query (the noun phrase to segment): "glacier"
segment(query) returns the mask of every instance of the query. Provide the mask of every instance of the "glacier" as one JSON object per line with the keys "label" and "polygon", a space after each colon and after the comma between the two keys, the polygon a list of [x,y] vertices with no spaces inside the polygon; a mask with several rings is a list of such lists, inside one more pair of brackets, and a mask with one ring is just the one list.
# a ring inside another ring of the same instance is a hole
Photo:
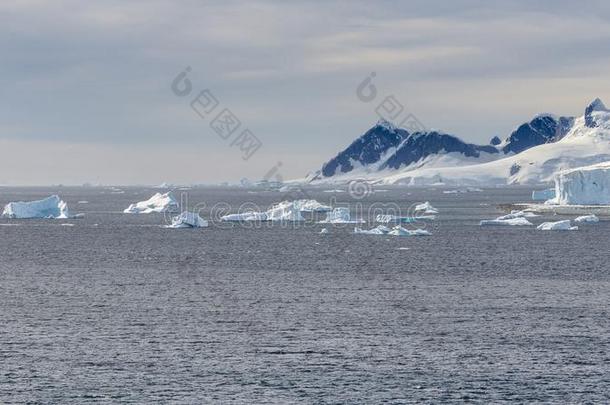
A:
{"label": "glacier", "polygon": [[70,217],[67,204],[56,195],[51,196],[41,200],[26,202],[11,202],[6,205],[1,216],[5,218],[19,219],[42,218],[65,219]]}
{"label": "glacier", "polygon": [[147,200],[132,204],[122,212],[126,213],[140,214],[157,213],[164,213],[177,212],[179,209],[179,204],[171,192],[168,192],[163,194],[157,193]]}

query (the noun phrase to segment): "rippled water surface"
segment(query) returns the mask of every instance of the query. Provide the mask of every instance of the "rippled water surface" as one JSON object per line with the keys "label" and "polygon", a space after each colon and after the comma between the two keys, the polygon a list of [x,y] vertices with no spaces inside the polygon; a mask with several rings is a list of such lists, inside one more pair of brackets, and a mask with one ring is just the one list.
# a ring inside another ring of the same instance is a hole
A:
{"label": "rippled water surface", "polygon": [[[60,194],[74,213],[86,213],[82,220],[0,220],[0,403],[278,403],[391,403],[504,402],[609,403],[610,395],[610,221],[582,227],[578,232],[543,232],[530,228],[480,228],[477,222],[500,215],[498,204],[527,200],[532,190],[523,188],[453,194],[431,189],[387,189],[356,202],[346,194],[310,190],[309,195],[323,202],[351,203],[354,216],[364,215],[369,204],[397,202],[405,211],[415,202],[429,201],[441,211],[436,222],[424,224],[433,237],[405,238],[353,234],[353,225],[337,227],[309,223],[297,227],[277,225],[258,227],[229,225],[193,230],[164,229],[162,214],[130,215],[119,213],[132,202],[147,199],[156,189],[61,188],[57,189],[0,188],[0,204]],[[209,218],[218,207],[237,207],[246,200],[263,207],[283,198],[281,193],[216,188],[188,190],[188,206],[206,202],[201,214]],[[321,227],[329,228],[329,234],[319,235]],[[533,219],[535,223],[563,217]],[[354,203],[363,203],[363,213]]]}

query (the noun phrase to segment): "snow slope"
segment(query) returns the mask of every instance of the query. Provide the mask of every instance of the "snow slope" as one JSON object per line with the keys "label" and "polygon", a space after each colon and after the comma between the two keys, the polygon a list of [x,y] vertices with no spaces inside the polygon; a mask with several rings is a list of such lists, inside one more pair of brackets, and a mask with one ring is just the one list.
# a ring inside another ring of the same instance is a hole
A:
{"label": "snow slope", "polygon": [[[586,108],[583,116],[576,118],[566,117],[554,118],[547,114],[538,116],[527,125],[527,131],[517,129],[500,147],[510,153],[488,153],[483,149],[478,151],[479,156],[467,153],[441,151],[427,156],[416,162],[405,166],[377,164],[377,170],[355,170],[330,177],[318,177],[313,183],[341,183],[356,179],[370,180],[380,184],[426,185],[442,183],[449,185],[485,185],[532,184],[550,183],[558,171],[610,161],[610,113],[598,98]],[[530,142],[548,142],[522,150],[525,144],[516,144],[522,139],[519,134],[527,134]],[[511,148],[505,148],[511,144],[521,153],[513,153]]]}

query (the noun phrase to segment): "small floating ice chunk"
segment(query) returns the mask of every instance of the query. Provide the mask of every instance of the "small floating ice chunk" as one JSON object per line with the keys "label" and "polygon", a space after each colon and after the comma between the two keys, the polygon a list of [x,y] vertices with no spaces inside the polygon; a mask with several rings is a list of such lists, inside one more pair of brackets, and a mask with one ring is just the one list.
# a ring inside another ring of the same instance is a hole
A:
{"label": "small floating ice chunk", "polygon": [[599,222],[599,218],[596,215],[592,214],[591,215],[581,216],[578,217],[574,219],[574,222],[579,223],[595,223]]}
{"label": "small floating ice chunk", "polygon": [[493,220],[484,220],[480,221],[480,226],[532,226],[533,224],[523,217],[519,217],[506,219],[501,219],[500,218]]}
{"label": "small floating ice chunk", "polygon": [[320,234],[328,234],[329,232],[327,228],[323,228],[320,230]]}
{"label": "small floating ice chunk", "polygon": [[398,222],[407,223],[415,222],[418,218],[410,217],[402,217],[389,214],[380,214],[376,216],[376,222],[385,223],[394,223]]}
{"label": "small floating ice chunk", "polygon": [[179,208],[179,204],[171,192],[168,192],[163,194],[157,193],[147,200],[132,204],[122,212],[127,213],[143,214],[154,213],[177,212]]}
{"label": "small floating ice chunk", "polygon": [[208,227],[208,221],[202,218],[196,213],[185,211],[172,219],[172,224],[167,226],[167,228],[172,228],[176,229],[183,228],[197,228]]}
{"label": "small floating ice chunk", "polygon": [[523,211],[513,210],[511,213],[497,218],[497,220],[506,220],[520,218],[533,218],[538,217],[540,216],[532,212],[527,211]]}
{"label": "small floating ice chunk", "polygon": [[354,233],[358,234],[379,235],[402,236],[429,236],[432,234],[426,230],[420,229],[408,230],[400,226],[396,226],[391,229],[383,225],[381,225],[369,230],[364,230],[357,227],[354,229]]}
{"label": "small floating ice chunk", "polygon": [[550,230],[571,231],[578,230],[578,226],[571,226],[571,224],[570,220],[562,220],[564,221],[551,222],[547,222],[543,223],[536,228],[539,230],[543,230],[547,231]]}
{"label": "small floating ice chunk", "polygon": [[2,217],[17,219],[42,218],[55,219],[65,219],[70,217],[67,204],[56,195],[53,195],[44,199],[30,202],[12,202],[6,205],[3,210]]}
{"label": "small floating ice chunk", "polygon": [[424,212],[424,214],[437,214],[440,212],[428,202],[427,202],[416,205],[414,211],[419,212]]}
{"label": "small floating ice chunk", "polygon": [[380,225],[370,230],[364,230],[358,227],[354,228],[354,233],[357,234],[381,235],[387,234],[392,230],[386,226]]}
{"label": "small floating ice chunk", "polygon": [[346,224],[353,223],[363,223],[366,222],[360,219],[354,220],[351,219],[349,208],[343,207],[336,207],[331,211],[327,213],[327,218],[319,223],[323,223]]}
{"label": "small floating ice chunk", "polygon": [[400,226],[395,226],[388,234],[388,235],[397,236],[430,236],[431,234],[430,232],[425,230],[421,229],[408,230]]}
{"label": "small floating ice chunk", "polygon": [[259,212],[250,211],[236,214],[231,214],[221,217],[222,221],[234,222],[249,221],[267,221],[267,216],[265,212]]}

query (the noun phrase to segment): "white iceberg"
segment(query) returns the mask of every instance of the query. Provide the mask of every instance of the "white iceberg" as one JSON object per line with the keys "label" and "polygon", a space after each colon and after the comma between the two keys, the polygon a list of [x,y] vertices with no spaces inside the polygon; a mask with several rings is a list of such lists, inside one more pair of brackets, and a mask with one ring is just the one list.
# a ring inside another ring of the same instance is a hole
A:
{"label": "white iceberg", "polygon": [[247,212],[235,214],[231,214],[221,217],[222,221],[232,222],[253,221],[266,221],[267,217],[266,213],[262,212],[249,211]]}
{"label": "white iceberg", "polygon": [[577,226],[572,227],[571,224],[570,220],[562,220],[564,221],[551,222],[547,222],[543,223],[536,228],[539,230],[543,230],[547,231],[550,230],[571,231],[578,230]]}
{"label": "white iceberg", "polygon": [[56,195],[53,195],[44,199],[30,202],[11,202],[6,205],[3,210],[2,217],[15,219],[38,218],[42,218],[65,219],[70,217],[67,204]]}
{"label": "white iceberg", "polygon": [[427,231],[422,229],[408,230],[400,226],[396,226],[391,229],[383,225],[381,225],[369,230],[364,230],[357,227],[353,230],[355,234],[379,235],[402,236],[429,236],[432,234]]}
{"label": "white iceberg", "polygon": [[319,223],[349,224],[352,223],[363,223],[366,222],[360,219],[356,220],[352,220],[351,217],[349,208],[343,207],[336,207],[331,211],[327,213],[327,218]]}
{"label": "white iceberg", "polygon": [[426,214],[437,214],[440,212],[428,202],[427,202],[416,205],[414,210],[415,212],[419,212],[423,211],[425,215]]}
{"label": "white iceberg", "polygon": [[329,233],[328,229],[324,228],[323,227],[320,231],[320,234],[327,234]]}
{"label": "white iceberg", "polygon": [[144,214],[153,213],[164,213],[177,212],[179,209],[179,204],[171,192],[168,192],[163,194],[157,193],[148,200],[139,202],[131,205],[122,212],[126,213]]}
{"label": "white iceberg", "polygon": [[271,221],[285,221],[294,222],[303,221],[306,220],[302,217],[300,207],[297,203],[297,201],[290,202],[288,201],[283,201],[271,207],[266,213],[266,220]]}
{"label": "white iceberg", "polygon": [[555,191],[554,187],[549,189],[541,190],[534,190],[532,193],[532,200],[535,201],[546,201],[555,198]]}
{"label": "white iceberg", "polygon": [[533,224],[523,217],[515,217],[517,218],[502,219],[488,220],[484,220],[480,221],[480,226],[532,226]]}
{"label": "white iceberg", "polygon": [[519,218],[531,218],[538,217],[540,216],[530,211],[526,211],[512,210],[510,214],[507,214],[503,216],[498,217],[497,220],[507,220]]}
{"label": "white iceberg", "polygon": [[562,171],[556,174],[555,179],[555,189],[556,197],[548,202],[560,205],[606,205],[610,204],[610,162],[600,163],[600,164]]}
{"label": "white iceberg", "polygon": [[208,227],[208,222],[202,218],[196,213],[185,211],[172,219],[172,224],[166,227],[169,228],[195,228]]}
{"label": "white iceberg", "polygon": [[387,234],[392,230],[386,226],[380,225],[370,230],[364,230],[358,227],[354,228],[354,234],[358,234],[382,235]]}
{"label": "white iceberg", "polygon": [[301,214],[300,207],[297,203],[297,201],[284,201],[274,205],[270,209],[265,212],[250,211],[236,214],[231,214],[221,217],[222,221],[238,222],[247,221],[279,221],[296,222],[305,220]]}
{"label": "white iceberg", "polygon": [[589,215],[581,216],[580,216],[574,219],[574,222],[579,223],[596,223],[600,221],[598,217],[596,215],[592,214]]}

